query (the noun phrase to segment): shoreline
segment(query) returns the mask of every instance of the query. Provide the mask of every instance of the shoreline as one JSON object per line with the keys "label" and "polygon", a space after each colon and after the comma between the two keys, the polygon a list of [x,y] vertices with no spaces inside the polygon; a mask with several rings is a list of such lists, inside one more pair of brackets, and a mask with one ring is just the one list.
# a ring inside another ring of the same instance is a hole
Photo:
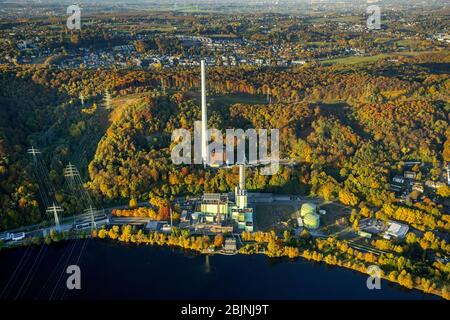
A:
{"label": "shoreline", "polygon": [[[243,253],[239,248],[235,253],[231,254],[227,254],[223,252],[219,251],[196,250],[191,248],[184,248],[184,247],[171,244],[143,243],[144,245],[152,246],[169,247],[174,247],[196,252],[203,255],[213,255],[217,254],[222,255],[251,255],[258,254],[263,255],[270,259],[288,258],[291,261],[295,261],[295,259],[301,258],[308,261],[319,263],[323,263],[328,266],[333,266],[359,272],[359,273],[370,276],[368,273],[354,268],[349,267],[344,264],[341,265],[329,263],[324,260],[318,261],[314,259],[306,257],[304,249],[298,256],[294,257],[289,257],[287,254],[276,257],[269,256],[266,250],[253,253]],[[380,278],[392,283],[396,284],[405,289],[413,290],[417,290],[424,294],[430,294],[435,295],[445,300],[440,290],[426,291],[422,287],[415,285],[411,288],[403,285],[396,281],[392,281],[387,275],[382,274]],[[114,240],[114,242],[124,243],[128,244],[137,245],[141,245],[142,243],[131,243],[126,241],[122,241],[119,239]],[[113,239],[99,239],[102,240],[111,240]],[[94,235],[93,238],[97,238]],[[244,245],[241,249],[245,247]]]}
{"label": "shoreline", "polygon": [[[41,239],[40,243],[33,243],[30,239],[29,243],[24,244],[22,243],[15,246],[6,247],[0,249],[0,254],[2,250],[15,249],[21,247],[51,245],[61,242],[65,242],[79,240],[97,239],[101,241],[107,241],[136,246],[144,245],[145,246],[151,246],[175,248],[181,249],[197,253],[197,254],[214,256],[213,255],[233,256],[238,255],[263,255],[270,259],[286,259],[292,262],[299,258],[315,263],[322,263],[327,266],[333,266],[350,270],[355,271],[361,274],[370,276],[370,274],[357,268],[354,268],[345,263],[340,264],[330,263],[325,260],[318,260],[308,256],[304,253],[307,249],[299,252],[297,256],[291,257],[286,254],[278,256],[272,256],[268,255],[267,250],[254,252],[241,252],[241,250],[244,246],[234,252],[227,252],[222,249],[212,251],[212,250],[203,249],[199,250],[194,248],[188,248],[172,243],[156,243],[155,241],[141,242],[126,241],[117,237],[116,239],[106,238],[102,238],[98,236],[98,229],[97,232],[78,234],[55,241],[53,240],[49,242],[45,239]],[[398,285],[402,288],[412,290],[417,290],[424,294],[429,294],[437,296],[444,300],[446,300],[441,291],[436,289],[429,291],[424,290],[422,287],[415,285],[412,287],[405,286],[396,281],[392,281],[383,271],[380,278],[394,284]]]}

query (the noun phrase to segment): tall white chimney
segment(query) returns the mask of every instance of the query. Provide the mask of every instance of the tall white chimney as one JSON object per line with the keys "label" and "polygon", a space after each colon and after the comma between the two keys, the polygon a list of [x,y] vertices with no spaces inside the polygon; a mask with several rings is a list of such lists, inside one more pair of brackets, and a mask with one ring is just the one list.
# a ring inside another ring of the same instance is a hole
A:
{"label": "tall white chimney", "polygon": [[242,164],[240,165],[239,166],[239,189],[241,190],[245,190],[245,166],[246,165]]}
{"label": "tall white chimney", "polygon": [[450,161],[447,165],[447,183],[450,187]]}
{"label": "tall white chimney", "polygon": [[208,158],[207,145],[208,141],[207,136],[207,113],[206,90],[206,78],[205,61],[201,59],[201,105],[202,117],[201,134],[201,138],[202,150],[201,148],[202,159],[205,166],[208,164]]}
{"label": "tall white chimney", "polygon": [[245,189],[245,165],[240,163],[239,168],[239,184],[235,189],[236,206],[240,209],[248,208],[247,207],[248,200],[247,196],[247,192]]}

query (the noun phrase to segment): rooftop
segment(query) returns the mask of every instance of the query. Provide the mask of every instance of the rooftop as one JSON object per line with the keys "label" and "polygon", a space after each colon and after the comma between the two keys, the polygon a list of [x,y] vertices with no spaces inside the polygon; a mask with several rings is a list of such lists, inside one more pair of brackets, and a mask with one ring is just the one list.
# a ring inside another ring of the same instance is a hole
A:
{"label": "rooftop", "polygon": [[409,229],[409,226],[395,222],[389,222],[389,226],[387,230],[386,229],[386,234],[399,238],[403,238],[405,236]]}

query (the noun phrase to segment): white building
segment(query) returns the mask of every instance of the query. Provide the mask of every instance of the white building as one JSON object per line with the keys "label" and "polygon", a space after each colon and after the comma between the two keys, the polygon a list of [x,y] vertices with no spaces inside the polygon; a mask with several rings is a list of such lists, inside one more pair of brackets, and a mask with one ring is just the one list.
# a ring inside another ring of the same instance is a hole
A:
{"label": "white building", "polygon": [[404,238],[409,230],[409,226],[407,225],[396,222],[391,221],[387,223],[389,226],[385,232],[385,236],[386,234],[389,238],[391,237],[400,238]]}

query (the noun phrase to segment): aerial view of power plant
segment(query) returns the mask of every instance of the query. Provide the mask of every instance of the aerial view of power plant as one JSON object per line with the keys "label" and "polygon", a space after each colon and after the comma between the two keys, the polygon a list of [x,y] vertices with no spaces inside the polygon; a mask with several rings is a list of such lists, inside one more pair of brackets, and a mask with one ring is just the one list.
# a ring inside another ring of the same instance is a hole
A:
{"label": "aerial view of power plant", "polygon": [[[450,2],[443,0],[248,0],[135,0],[82,0],[77,2],[49,0],[0,0],[0,305],[5,309],[41,312],[74,309],[87,302],[104,316],[128,310],[158,310],[170,318],[250,318],[277,319],[317,303],[335,305],[319,311],[333,315],[340,302],[383,308],[385,301],[404,301],[445,306],[450,296]],[[105,301],[124,301],[137,307],[104,305]]]}

